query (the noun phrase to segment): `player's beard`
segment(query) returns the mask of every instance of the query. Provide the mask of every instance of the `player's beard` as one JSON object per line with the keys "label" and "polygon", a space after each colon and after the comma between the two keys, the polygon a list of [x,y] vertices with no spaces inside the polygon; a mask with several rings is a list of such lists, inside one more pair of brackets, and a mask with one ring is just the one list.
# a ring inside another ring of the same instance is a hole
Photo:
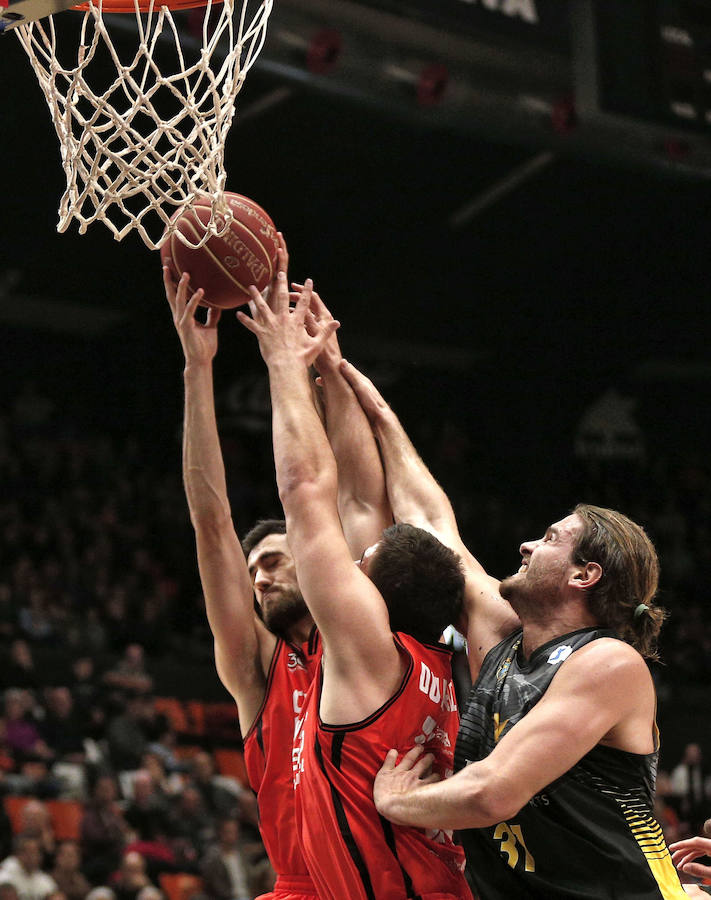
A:
{"label": "player's beard", "polygon": [[546,614],[547,609],[556,602],[557,590],[558,585],[552,577],[542,578],[539,573],[528,573],[515,574],[503,579],[499,586],[499,591],[502,597],[508,602],[519,617],[528,620],[537,620]]}
{"label": "player's beard", "polygon": [[515,597],[518,592],[519,585],[517,581],[516,575],[512,575],[505,578],[500,582],[499,591],[503,598],[510,602],[512,597]]}
{"label": "player's beard", "polygon": [[263,620],[268,629],[272,632],[279,635],[287,635],[289,630],[308,614],[309,612],[302,595],[296,587],[278,588],[278,596],[269,599],[266,605],[262,607]]}
{"label": "player's beard", "polygon": [[517,573],[502,580],[499,587],[501,596],[508,602],[519,616],[524,612],[534,609],[539,606],[545,597],[545,591],[541,591],[541,585],[537,583],[536,578],[527,579],[527,573]]}

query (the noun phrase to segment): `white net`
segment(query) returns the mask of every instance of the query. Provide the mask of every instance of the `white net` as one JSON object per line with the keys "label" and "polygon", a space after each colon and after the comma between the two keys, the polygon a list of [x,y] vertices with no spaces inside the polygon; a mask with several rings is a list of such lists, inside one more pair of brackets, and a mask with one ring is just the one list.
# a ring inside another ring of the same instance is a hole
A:
{"label": "white net", "polygon": [[[148,247],[156,250],[174,230],[171,221],[187,210],[198,193],[211,195],[212,215],[199,247],[213,234],[223,232],[232,218],[221,197],[225,187],[224,146],[234,114],[236,97],[264,42],[272,0],[227,0],[222,4],[206,2],[202,24],[193,38],[167,7],[135,1],[133,14],[108,16],[109,0],[105,0],[106,9],[89,2],[85,12],[69,11],[61,15],[63,31],[69,16],[78,33],[69,39],[75,48],[69,66],[63,67],[58,57],[59,30],[52,16],[15,29],[37,75],[59,137],[67,187],[60,201],[58,231],[64,232],[75,219],[82,234],[93,221],[102,221],[119,241],[135,229]],[[122,59],[109,31],[106,18],[116,30],[129,21],[138,33],[138,49],[133,38],[128,58]],[[176,230],[183,243],[190,242]]]}

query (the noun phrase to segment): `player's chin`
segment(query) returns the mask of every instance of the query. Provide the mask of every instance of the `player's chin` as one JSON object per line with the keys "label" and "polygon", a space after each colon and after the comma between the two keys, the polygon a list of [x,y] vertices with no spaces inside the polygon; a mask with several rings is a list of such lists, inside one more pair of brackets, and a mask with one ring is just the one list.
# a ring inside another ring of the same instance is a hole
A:
{"label": "player's chin", "polygon": [[268,615],[273,610],[278,609],[280,597],[279,592],[272,589],[262,595],[261,604],[262,610],[264,615]]}
{"label": "player's chin", "polygon": [[525,573],[519,572],[504,578],[499,585],[499,591],[502,597],[508,600],[511,596],[515,595],[517,586],[523,577],[525,577]]}

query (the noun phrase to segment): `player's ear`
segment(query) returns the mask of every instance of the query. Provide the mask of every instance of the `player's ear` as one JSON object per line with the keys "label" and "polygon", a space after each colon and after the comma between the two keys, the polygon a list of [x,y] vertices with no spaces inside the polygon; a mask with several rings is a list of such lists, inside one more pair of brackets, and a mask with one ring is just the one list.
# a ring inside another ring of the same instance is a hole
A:
{"label": "player's ear", "polygon": [[602,567],[597,562],[588,562],[583,565],[577,567],[571,577],[570,583],[577,588],[584,589],[590,588],[601,579],[603,572]]}

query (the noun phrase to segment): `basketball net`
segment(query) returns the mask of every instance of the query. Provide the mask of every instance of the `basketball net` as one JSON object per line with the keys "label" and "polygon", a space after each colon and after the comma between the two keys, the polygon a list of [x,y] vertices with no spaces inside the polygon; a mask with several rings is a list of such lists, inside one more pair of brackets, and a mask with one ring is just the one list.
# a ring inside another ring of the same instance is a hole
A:
{"label": "basketball net", "polygon": [[[208,0],[205,6],[201,40],[181,35],[171,10],[150,0],[128,0],[133,5],[139,42],[137,51],[122,61],[104,19],[110,0],[84,4],[83,13],[68,11],[62,17],[76,17],[79,32],[76,59],[65,69],[58,59],[58,34],[53,16],[15,28],[46,97],[60,144],[67,185],[60,202],[58,232],[64,232],[75,218],[82,234],[93,221],[102,221],[119,241],[134,229],[150,249],[157,249],[174,231],[186,245],[200,247],[214,234],[224,233],[232,217],[221,196],[225,188],[224,145],[234,114],[236,97],[264,42],[272,0],[250,0],[258,8],[248,21],[249,0],[227,0],[222,4]],[[212,202],[210,221],[203,237],[193,245],[171,222],[190,207],[197,194],[208,194]],[[170,66],[171,74],[163,75],[160,68]],[[236,13],[235,2],[244,4]]]}

